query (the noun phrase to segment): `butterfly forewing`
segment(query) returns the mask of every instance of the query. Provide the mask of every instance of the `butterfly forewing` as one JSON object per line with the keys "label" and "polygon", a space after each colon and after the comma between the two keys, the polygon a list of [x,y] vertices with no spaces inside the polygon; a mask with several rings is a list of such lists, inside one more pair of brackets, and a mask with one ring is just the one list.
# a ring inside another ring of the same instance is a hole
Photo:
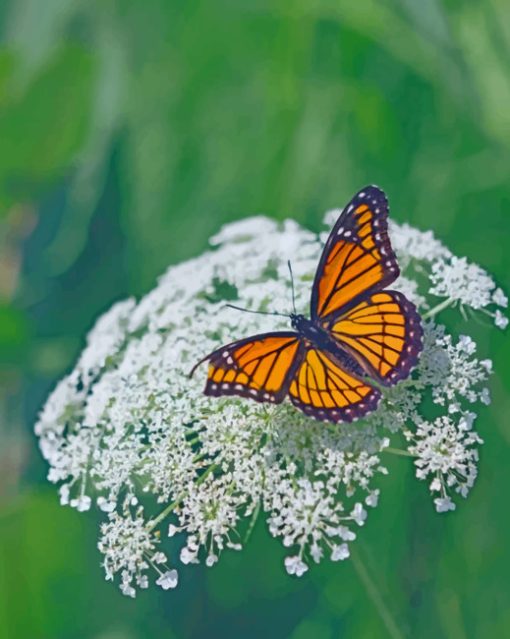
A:
{"label": "butterfly forewing", "polygon": [[354,357],[368,374],[385,385],[392,385],[407,377],[416,363],[422,348],[422,337],[423,333],[419,316],[414,306],[403,294],[393,291],[384,291],[368,296],[367,300],[360,303],[336,320],[324,323],[326,328],[345,350]]}
{"label": "butterfly forewing", "polygon": [[212,396],[231,395],[238,395],[261,401],[279,403],[285,398],[290,381],[291,373],[299,363],[301,355],[299,335],[294,332],[279,332],[260,335],[235,342],[216,351],[209,356],[209,367],[205,393]]}
{"label": "butterfly forewing", "polygon": [[307,414],[317,419],[335,422],[352,421],[375,409],[381,397],[380,391],[354,376],[331,355],[317,349],[309,348],[294,376],[289,388],[289,395],[292,403]]}
{"label": "butterfly forewing", "polygon": [[385,195],[378,187],[368,186],[357,194],[342,212],[327,241],[319,264],[312,289],[311,310],[312,319],[333,315],[356,303],[364,295],[388,285],[398,277],[399,273],[398,265],[390,244],[387,232],[388,205]]}

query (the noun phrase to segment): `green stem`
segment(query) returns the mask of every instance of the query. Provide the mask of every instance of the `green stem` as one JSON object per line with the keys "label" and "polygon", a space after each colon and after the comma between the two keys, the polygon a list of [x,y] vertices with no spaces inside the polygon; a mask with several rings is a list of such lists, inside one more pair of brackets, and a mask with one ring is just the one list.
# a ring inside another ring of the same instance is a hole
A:
{"label": "green stem", "polygon": [[397,625],[390,611],[386,605],[381,594],[376,585],[370,576],[364,564],[359,555],[356,551],[351,551],[351,560],[358,576],[364,587],[369,597],[376,609],[389,635],[393,639],[405,639]]}
{"label": "green stem", "polygon": [[[172,502],[154,519],[147,523],[147,530],[150,531],[152,530],[163,520],[181,503],[184,498],[189,493],[183,492]],[[211,464],[198,479],[195,485],[198,486],[203,483],[209,474],[210,474],[219,467],[215,464]]]}
{"label": "green stem", "polygon": [[443,310],[444,310],[454,304],[455,300],[451,298],[448,298],[422,315],[423,319],[429,319],[433,317]]}
{"label": "green stem", "polygon": [[259,501],[256,506],[252,515],[248,529],[244,538],[243,543],[246,544],[251,536],[252,533],[254,528],[257,521],[260,510],[261,502]]}
{"label": "green stem", "polygon": [[414,458],[417,457],[413,454],[406,450],[390,447],[386,447],[380,452],[387,452],[395,455],[409,457]]}

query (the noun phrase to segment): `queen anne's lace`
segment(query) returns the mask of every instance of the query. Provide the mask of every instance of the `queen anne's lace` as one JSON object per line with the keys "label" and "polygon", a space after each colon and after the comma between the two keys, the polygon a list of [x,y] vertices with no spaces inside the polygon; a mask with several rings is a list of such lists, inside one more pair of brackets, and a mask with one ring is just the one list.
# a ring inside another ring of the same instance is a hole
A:
{"label": "queen anne's lace", "polygon": [[[256,310],[289,311],[291,294],[286,261],[291,258],[296,284],[298,311],[307,312],[311,284],[321,249],[321,239],[290,220],[281,224],[260,216],[226,226],[210,241],[216,250],[169,269],[154,289],[137,303],[132,299],[119,303],[99,319],[74,370],[60,382],[48,400],[35,427],[43,454],[50,464],[49,481],[60,483],[60,501],[84,512],[94,503],[104,514],[99,546],[107,579],[117,579],[124,594],[132,596],[152,580],[163,589],[177,586],[176,562],[214,564],[225,549],[241,550],[259,513],[264,513],[270,532],[290,551],[284,562],[288,573],[299,576],[308,570],[311,561],[348,559],[350,544],[379,498],[380,476],[387,472],[381,459],[391,451],[413,456],[418,479],[428,480],[438,512],[454,509],[452,494],[466,496],[476,477],[480,438],[474,430],[475,406],[491,401],[486,383],[491,371],[491,361],[476,359],[476,343],[468,336],[454,337],[434,321],[439,310],[453,304],[465,314],[470,308],[490,314],[500,328],[509,322],[502,312],[509,300],[483,269],[453,256],[430,232],[422,233],[406,225],[391,224],[391,237],[404,273],[393,287],[403,291],[429,319],[425,323],[424,351],[412,378],[386,391],[378,411],[354,424],[329,425],[310,420],[286,402],[276,407],[233,397],[213,399],[203,395],[205,367],[190,380],[187,372],[204,354],[233,339],[270,330],[289,329],[286,319],[241,313],[224,306],[227,299]],[[391,446],[407,440],[407,450],[396,451]],[[339,210],[326,215],[331,224],[337,218]],[[180,552],[167,539],[167,532],[180,546]],[[435,407],[428,416],[423,406]]]}

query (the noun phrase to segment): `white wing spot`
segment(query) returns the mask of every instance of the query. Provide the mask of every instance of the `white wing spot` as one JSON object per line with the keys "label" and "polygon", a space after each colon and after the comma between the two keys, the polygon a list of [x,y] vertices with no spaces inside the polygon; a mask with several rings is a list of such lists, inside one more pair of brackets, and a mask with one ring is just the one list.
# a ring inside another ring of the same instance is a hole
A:
{"label": "white wing spot", "polygon": [[365,192],[361,192],[357,195],[361,198],[364,198],[366,194]]}

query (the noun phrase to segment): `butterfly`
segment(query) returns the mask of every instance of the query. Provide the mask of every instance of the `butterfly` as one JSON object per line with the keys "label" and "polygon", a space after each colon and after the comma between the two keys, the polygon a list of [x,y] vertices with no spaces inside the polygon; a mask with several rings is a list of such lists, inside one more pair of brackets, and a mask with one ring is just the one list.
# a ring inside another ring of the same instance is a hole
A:
{"label": "butterfly", "polygon": [[414,305],[402,293],[385,289],[399,277],[399,266],[388,235],[388,201],[383,191],[375,186],[367,186],[357,193],[342,211],[325,244],[314,279],[311,295],[310,319],[294,312],[288,316],[293,330],[264,333],[233,342],[211,353],[197,363],[189,375],[204,361],[210,361],[204,393],[211,396],[236,395],[262,402],[281,403],[287,396],[298,409],[317,420],[333,422],[351,422],[376,409],[381,398],[380,386],[391,386],[408,377],[421,352],[423,334],[420,317]]}

